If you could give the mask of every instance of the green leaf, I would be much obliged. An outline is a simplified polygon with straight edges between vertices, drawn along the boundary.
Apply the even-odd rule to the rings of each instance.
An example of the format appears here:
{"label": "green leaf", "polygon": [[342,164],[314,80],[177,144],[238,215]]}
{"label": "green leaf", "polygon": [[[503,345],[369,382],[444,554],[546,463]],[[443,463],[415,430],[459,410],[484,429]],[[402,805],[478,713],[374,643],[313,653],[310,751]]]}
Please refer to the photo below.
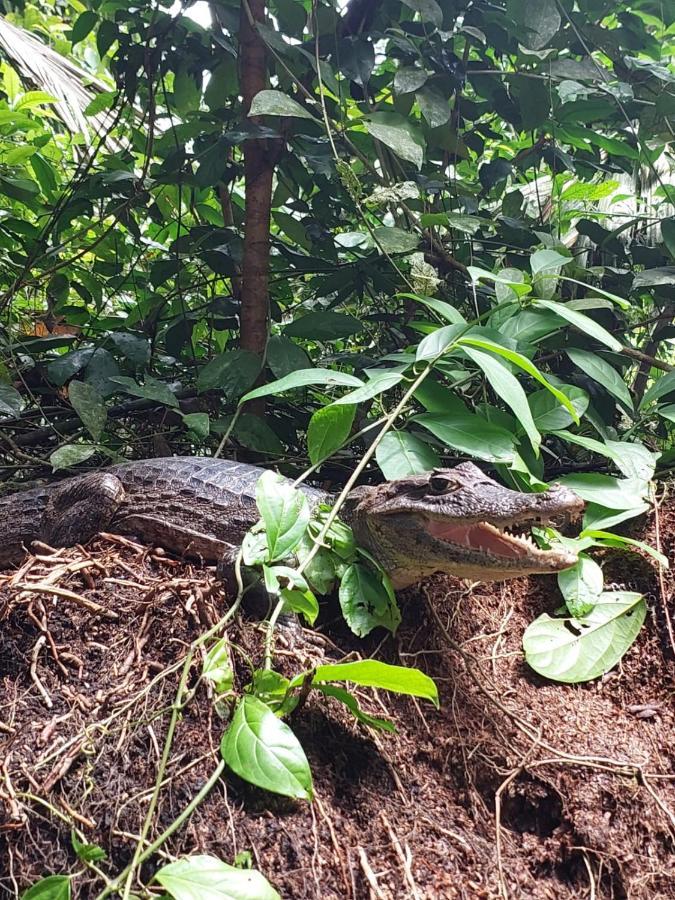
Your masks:
{"label": "green leaf", "polygon": [[270,115],[288,117],[296,117],[308,119],[314,119],[312,113],[286,94],[280,91],[267,89],[257,93],[251,103],[249,116]]}
{"label": "green leaf", "polygon": [[555,0],[537,0],[536,4],[528,0],[509,0],[507,9],[509,14],[522,29],[520,40],[525,47],[535,50],[539,50],[547,46],[549,42],[557,33],[561,25],[561,17]]}
{"label": "green leaf", "polygon": [[396,728],[393,723],[388,720],[370,715],[361,709],[356,698],[347,689],[331,684],[317,684],[312,686],[321,693],[326,696],[335,698],[346,706],[358,721],[367,726],[392,733],[396,733]]}
{"label": "green leaf", "polygon": [[260,396],[273,395],[279,394],[292,389],[309,386],[325,386],[346,385],[352,387],[363,387],[363,382],[354,376],[339,371],[319,368],[309,368],[295,371],[284,377],[255,389],[249,392],[241,398],[240,404]]}
{"label": "green leaf", "polygon": [[571,616],[578,618],[582,617],[590,612],[599,600],[603,590],[604,579],[602,569],[589,557],[580,554],[577,564],[558,573],[557,580],[568,610]]}
{"label": "green leaf", "polygon": [[595,202],[614,194],[619,186],[619,181],[608,180],[600,183],[576,182],[567,187],[560,196],[560,199],[569,202]]}
{"label": "green leaf", "polygon": [[569,412],[573,417],[575,422],[579,421],[576,410],[568,396],[552,384],[527,357],[515,351],[487,339],[470,336],[459,339],[458,343],[462,346],[466,345],[495,353],[517,366],[545,387]]}
{"label": "green leaf", "polygon": [[[414,696],[429,700],[438,708],[439,706],[438,690],[433,680],[418,669],[388,664],[377,660],[367,659],[348,663],[321,665],[316,668],[313,678],[313,683],[334,682],[348,682],[365,687],[372,687],[406,695]],[[291,682],[294,684],[298,676]]]}
{"label": "green leaf", "polygon": [[439,128],[446,124],[450,119],[451,111],[447,96],[443,95],[433,87],[428,86],[416,92],[416,99],[423,117],[425,118],[430,128]]}
{"label": "green leaf", "polygon": [[150,359],[151,349],[149,340],[143,335],[121,331],[111,332],[110,339],[117,349],[122,354],[139,369],[146,367]]}
{"label": "green leaf", "polygon": [[383,474],[387,480],[393,480],[427,472],[440,465],[440,460],[434,449],[413,435],[403,431],[390,431],[383,437],[376,450],[376,460]]}
{"label": "green leaf", "polygon": [[417,67],[407,66],[399,66],[394,77],[393,87],[396,94],[401,95],[411,93],[417,90],[423,86],[427,80],[428,76],[426,71]]}
{"label": "green leaf", "polygon": [[19,415],[24,407],[24,401],[20,393],[10,384],[0,380],[0,416],[14,417]]}
{"label": "green leaf", "polygon": [[432,23],[436,28],[440,28],[443,22],[443,12],[436,0],[403,0],[404,4],[419,14],[422,21]]}
{"label": "green leaf", "polygon": [[173,87],[173,102],[178,113],[183,118],[187,117],[190,113],[196,113],[199,111],[201,95],[201,77],[196,77],[195,73],[188,69],[187,65],[180,65],[175,75]]}
{"label": "green leaf", "polygon": [[578,473],[578,474],[562,476],[557,480],[579,495],[585,501],[598,504],[609,509],[620,510],[637,508],[643,504],[643,496],[646,491],[646,486],[645,482],[633,479],[620,479],[607,475],[596,473]]}
{"label": "green leaf", "polygon": [[5,176],[0,176],[0,193],[27,205],[30,207],[40,191],[39,185],[30,179]]}
{"label": "green leaf", "polygon": [[663,242],[672,258],[675,259],[675,217],[661,220],[661,230]]}
{"label": "green leaf", "polygon": [[265,420],[251,413],[242,413],[235,424],[233,435],[242,446],[260,453],[282,455],[284,451],[284,447],[276,434]]}
{"label": "green leaf", "polygon": [[530,266],[532,274],[532,284],[537,296],[543,299],[549,299],[555,294],[559,275],[562,268],[573,261],[572,257],[565,256],[552,249],[544,249],[535,252],[530,259]]}
{"label": "green leaf", "polygon": [[373,237],[380,249],[387,254],[404,253],[409,253],[415,250],[419,244],[419,236],[411,232],[392,226],[390,227],[380,226],[373,229]]}
{"label": "green leaf", "polygon": [[640,410],[646,409],[649,405],[665,395],[675,391],[675,371],[671,371],[657,378],[645,393],[640,404]]}
{"label": "green leaf", "polygon": [[284,328],[284,333],[289,337],[304,338],[315,341],[332,341],[348,337],[361,332],[363,328],[362,322],[350,315],[328,311],[314,311],[296,319]]}
{"label": "green leaf", "polygon": [[22,895],[21,900],[70,900],[71,896],[71,881],[69,877],[64,875],[52,875],[40,880],[25,891]]}
{"label": "green leaf", "polygon": [[[536,427],[543,433],[559,430],[566,428],[575,421],[568,409],[560,405],[556,397],[547,390],[543,389],[528,395],[528,401]],[[568,397],[576,412],[577,417],[581,418],[588,406],[589,402],[588,394],[582,389],[572,385],[558,386]]]}
{"label": "green leaf", "polygon": [[276,473],[269,470],[264,472],[258,480],[256,488],[256,502],[265,526],[270,557],[272,561],[285,558],[296,548],[305,532],[310,518],[310,511],[307,499],[303,493],[293,487],[291,483]]}
{"label": "green leaf", "polygon": [[133,396],[150,400],[175,408],[178,407],[178,401],[175,395],[165,383],[159,381],[151,376],[147,375],[142,385],[131,378],[126,376],[118,376],[110,377],[110,381],[119,386],[127,393]]}
{"label": "green leaf", "polygon": [[174,900],[281,900],[280,896],[259,871],[254,869],[233,867],[210,855],[195,855],[180,859],[163,867],[157,871],[155,878]]}
{"label": "green leaf", "polygon": [[334,559],[330,551],[321,547],[307,565],[306,560],[309,554],[313,549],[316,542],[306,533],[296,551],[298,564],[304,567],[304,574],[308,583],[318,594],[325,595],[331,593],[335,585],[336,573]]}
{"label": "green leaf", "polygon": [[633,289],[652,287],[667,286],[675,284],[675,266],[664,266],[662,267],[647,269],[635,276],[633,283]]}
{"label": "green leaf", "polygon": [[73,25],[70,37],[73,46],[86,38],[97,24],[99,18],[96,12],[88,10],[81,13]]}
{"label": "green leaf", "polygon": [[623,346],[607,330],[592,319],[573,309],[567,304],[544,299],[537,299],[533,302],[537,307],[549,309],[574,326],[583,333],[591,337],[613,350],[620,352]]}
{"label": "green leaf", "polygon": [[234,670],[231,658],[231,648],[228,638],[223,637],[210,647],[203,662],[202,677],[212,683],[217,694],[226,693],[232,689],[234,681]]}
{"label": "green leaf", "polygon": [[419,343],[416,353],[416,361],[418,362],[436,359],[449,350],[457,341],[460,335],[466,331],[466,325],[462,324],[452,324],[437,328],[429,334]]}
{"label": "green leaf", "polygon": [[[246,781],[271,792],[298,799],[311,800],[313,795],[312,777],[308,762],[302,747],[289,727],[277,718],[269,707],[254,696],[245,696],[238,705],[230,725],[223,737],[220,747],[222,758],[233,771]],[[195,895],[195,900],[204,900],[204,894]]]}
{"label": "green leaf", "polygon": [[304,590],[283,588],[280,595],[285,602],[285,609],[303,616],[310,626],[314,625],[319,612],[319,606],[315,596],[310,590]]}
{"label": "green leaf", "polygon": [[209,436],[210,430],[210,418],[208,413],[202,412],[183,414],[183,423],[188,430],[193,432],[196,437],[203,440]]}
{"label": "green leaf", "polygon": [[284,335],[272,335],[268,341],[266,362],[276,378],[281,378],[297,370],[308,369],[311,365],[311,361],[303,348]]}
{"label": "green leaf", "polygon": [[515,437],[507,430],[475,414],[451,415],[423,413],[412,419],[428,430],[447,445],[476,458],[491,462],[512,463],[515,453]]}
{"label": "green leaf", "polygon": [[397,113],[387,112],[372,113],[369,120],[365,122],[366,129],[372,136],[387,146],[399,157],[414,164],[417,168],[421,169],[424,157],[424,138],[405,117]]}
{"label": "green leaf", "polygon": [[73,848],[79,859],[86,862],[97,862],[106,858],[106,851],[96,844],[84,843],[79,840],[75,831],[71,831],[71,843]]}
{"label": "green leaf", "polygon": [[52,452],[49,458],[52,468],[54,472],[59,470],[76,466],[90,458],[98,449],[97,445],[85,444],[66,444]]}
{"label": "green leaf", "polygon": [[[584,537],[591,538],[599,546],[607,546],[615,548],[624,549],[639,550],[651,556],[656,560],[659,565],[666,569],[671,568],[667,557],[645,542],[627,537],[623,535],[619,535],[601,530],[591,529],[585,529],[583,533]],[[639,514],[645,510],[635,510],[636,514]]]}
{"label": "green leaf", "polygon": [[341,579],[339,590],[339,601],[345,620],[352,631],[359,637],[364,637],[377,627],[384,627],[394,634],[401,621],[400,613],[391,587],[369,568],[358,563],[348,567]]}
{"label": "green leaf", "polygon": [[555,619],[546,614],[539,617],[526,629],[523,639],[523,646],[527,663],[542,676],[566,683],[577,683],[596,678],[608,671],[619,661],[634,641],[644,621],[646,613],[646,604],[641,594],[621,591],[612,593],[603,593],[591,612],[582,619]]}
{"label": "green leaf", "polygon": [[95,441],[99,441],[107,420],[107,410],[100,393],[93,385],[82,381],[72,380],[68,388],[68,399],[84,425]]}
{"label": "green leaf", "polygon": [[315,465],[328,457],[344,444],[350,434],[356,410],[356,405],[338,405],[332,404],[316,411],[310,420],[307,431],[308,452],[311,463]]}
{"label": "green leaf", "polygon": [[657,461],[660,454],[653,453],[640,443],[625,441],[614,441],[608,440],[601,442],[589,437],[564,431],[558,431],[558,436],[565,440],[611,459],[622,474],[628,479],[632,479],[637,482],[646,483],[653,478]]}
{"label": "green leaf", "polygon": [[333,402],[333,405],[345,405],[358,404],[367,401],[397,385],[403,378],[403,373],[399,371],[375,370],[370,370],[372,374],[366,384],[344,395]]}
{"label": "green leaf", "polygon": [[572,362],[587,375],[602,386],[628,409],[633,410],[633,400],[622,376],[612,366],[596,353],[574,348],[564,350]]}
{"label": "green leaf", "polygon": [[464,347],[465,352],[483,371],[494,392],[509,406],[527,435],[536,457],[541,443],[541,436],[534,422],[526,394],[519,382],[500,360],[488,353],[469,347]]}
{"label": "green leaf", "polygon": [[197,380],[197,387],[200,392],[212,390],[218,390],[222,393],[225,400],[232,401],[238,400],[254,383],[261,369],[260,359],[254,352],[238,349],[219,354],[207,363],[199,372]]}
{"label": "green leaf", "polygon": [[467,325],[466,321],[461,312],[446,302],[429,297],[407,293],[397,294],[398,297],[415,301],[424,305],[436,312],[440,317],[451,324],[458,324]]}

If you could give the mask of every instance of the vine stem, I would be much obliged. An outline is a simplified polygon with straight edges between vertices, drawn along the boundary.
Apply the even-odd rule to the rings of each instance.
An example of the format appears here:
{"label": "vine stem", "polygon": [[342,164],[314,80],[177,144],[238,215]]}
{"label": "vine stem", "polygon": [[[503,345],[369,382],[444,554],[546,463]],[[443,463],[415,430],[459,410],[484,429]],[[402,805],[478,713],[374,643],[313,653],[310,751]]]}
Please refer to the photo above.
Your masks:
{"label": "vine stem", "polygon": [[[142,849],[153,821],[172,748],[173,740],[179,717],[187,702],[186,695],[187,680],[196,651],[207,641],[222,630],[236,615],[243,597],[244,589],[241,571],[242,551],[240,550],[234,565],[238,591],[236,599],[225,615],[211,628],[191,643],[184,662],[175,698],[171,708],[171,716],[156,777],[154,788],[131,863],[98,896],[95,900],[101,900],[113,892],[118,891],[124,881],[123,900],[129,900],[134,876],[138,868],[182,823],[208,792],[202,789],[176,820],[146,850]],[[218,775],[212,775],[207,784],[210,790],[222,770],[219,765],[216,770]]]}

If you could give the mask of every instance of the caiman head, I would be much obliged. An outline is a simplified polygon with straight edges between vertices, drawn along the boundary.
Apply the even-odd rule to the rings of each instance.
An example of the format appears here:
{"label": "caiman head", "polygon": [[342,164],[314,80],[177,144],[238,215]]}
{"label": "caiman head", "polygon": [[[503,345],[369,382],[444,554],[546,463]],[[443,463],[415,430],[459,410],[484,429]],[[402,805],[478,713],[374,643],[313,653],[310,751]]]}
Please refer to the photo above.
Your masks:
{"label": "caiman head", "polygon": [[566,487],[555,485],[545,492],[524,494],[506,488],[483,473],[477,466],[467,462],[450,469],[437,469],[429,473],[373,486],[359,486],[348,497],[346,510],[358,542],[372,553],[390,576],[395,588],[403,588],[432,573],[441,572],[478,581],[497,581],[532,574],[554,573],[576,564],[576,555],[562,548],[542,550],[533,543],[529,528],[535,524],[558,524],[579,516],[584,506],[583,501]]}

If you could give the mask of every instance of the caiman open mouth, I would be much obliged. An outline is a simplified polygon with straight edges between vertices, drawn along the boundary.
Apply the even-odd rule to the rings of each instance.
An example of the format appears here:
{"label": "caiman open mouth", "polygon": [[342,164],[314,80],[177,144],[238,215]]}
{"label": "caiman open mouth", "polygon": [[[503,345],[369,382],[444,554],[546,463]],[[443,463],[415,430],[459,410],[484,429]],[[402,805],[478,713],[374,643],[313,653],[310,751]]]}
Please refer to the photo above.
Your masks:
{"label": "caiman open mouth", "polygon": [[552,550],[541,550],[534,542],[529,531],[530,526],[538,521],[521,522],[502,527],[486,522],[466,524],[456,524],[434,519],[426,519],[424,527],[429,535],[436,539],[505,560],[529,560],[537,564],[545,563],[554,568],[562,568],[575,564],[577,557],[563,548]]}

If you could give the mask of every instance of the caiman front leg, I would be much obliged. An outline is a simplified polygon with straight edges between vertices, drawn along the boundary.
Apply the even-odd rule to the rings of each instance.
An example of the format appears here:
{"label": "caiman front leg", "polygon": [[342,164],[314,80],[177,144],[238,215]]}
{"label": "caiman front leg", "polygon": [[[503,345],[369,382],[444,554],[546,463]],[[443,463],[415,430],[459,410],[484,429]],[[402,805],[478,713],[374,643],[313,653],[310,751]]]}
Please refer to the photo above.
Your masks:
{"label": "caiman front leg", "polygon": [[109,473],[97,472],[53,488],[48,504],[42,516],[38,539],[53,547],[65,547],[87,542],[99,532],[109,527],[125,496],[123,485],[117,477]]}

